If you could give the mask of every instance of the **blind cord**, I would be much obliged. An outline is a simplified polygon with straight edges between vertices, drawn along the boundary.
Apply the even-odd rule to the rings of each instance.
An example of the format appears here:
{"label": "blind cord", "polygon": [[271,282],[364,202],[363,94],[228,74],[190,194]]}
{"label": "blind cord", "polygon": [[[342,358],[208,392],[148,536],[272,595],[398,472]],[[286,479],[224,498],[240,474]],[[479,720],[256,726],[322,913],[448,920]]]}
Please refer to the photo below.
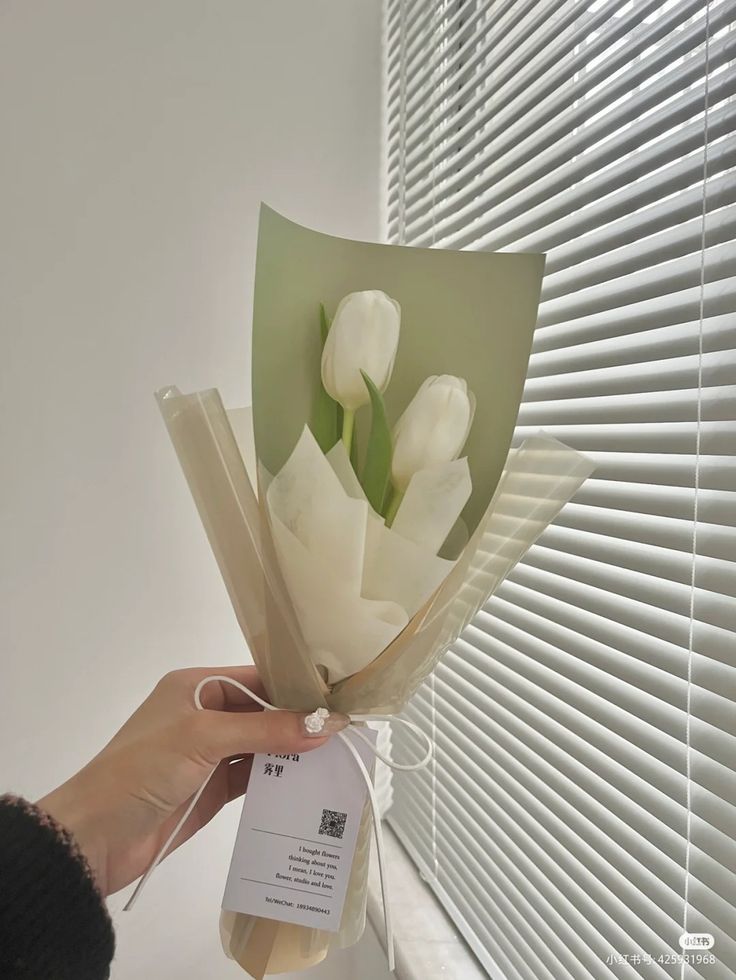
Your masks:
{"label": "blind cord", "polygon": [[[688,640],[686,706],[686,831],[683,906],[683,934],[688,932],[689,891],[692,843],[692,772],[691,749],[691,717],[693,672],[697,543],[702,423],[703,349],[706,262],[705,258],[707,213],[708,153],[709,131],[708,127],[710,58],[710,0],[706,0],[705,11],[704,91],[703,160],[701,228],[700,294],[699,307],[697,385],[696,428],[694,473],[693,527]],[[683,956],[680,975],[681,980],[685,980],[686,962]]]}
{"label": "blind cord", "polygon": [[[437,829],[437,754],[436,691],[435,668],[430,675],[431,735],[431,741],[434,750],[430,769],[431,785],[431,846],[433,883],[439,886],[439,859]],[[430,115],[431,135],[431,247],[435,248],[436,238],[436,189],[435,178],[436,156],[436,120],[435,115],[438,99],[438,90],[434,82],[437,65],[436,60],[437,49],[434,40],[436,27],[434,11],[430,24],[432,66],[429,75],[432,92],[430,96],[432,102]],[[437,6],[444,7],[444,3]]]}

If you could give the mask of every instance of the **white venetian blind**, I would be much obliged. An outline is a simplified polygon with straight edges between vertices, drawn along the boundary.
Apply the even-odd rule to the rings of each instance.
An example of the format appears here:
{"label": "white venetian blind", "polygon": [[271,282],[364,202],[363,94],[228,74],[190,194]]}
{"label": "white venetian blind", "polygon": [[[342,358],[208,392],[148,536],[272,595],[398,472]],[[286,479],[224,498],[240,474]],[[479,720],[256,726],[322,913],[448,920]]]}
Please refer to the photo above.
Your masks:
{"label": "white venetian blind", "polygon": [[[736,2],[732,0],[388,0],[386,15],[388,230],[392,242],[448,248],[547,252],[547,265],[538,325],[516,438],[542,429],[593,456],[598,469],[454,646],[406,712],[436,737],[437,763],[430,772],[396,777],[390,821],[491,976],[511,980],[554,980],[623,977],[736,978],[736,217]],[[714,935],[713,962],[678,963],[682,930]],[[397,751],[412,752],[411,736],[393,735]]]}

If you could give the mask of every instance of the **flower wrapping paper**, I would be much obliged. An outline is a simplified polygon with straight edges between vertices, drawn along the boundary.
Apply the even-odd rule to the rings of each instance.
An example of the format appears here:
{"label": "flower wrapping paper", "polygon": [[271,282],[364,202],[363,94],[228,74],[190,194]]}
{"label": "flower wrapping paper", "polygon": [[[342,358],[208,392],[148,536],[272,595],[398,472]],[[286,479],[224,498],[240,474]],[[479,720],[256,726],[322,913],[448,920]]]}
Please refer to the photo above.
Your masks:
{"label": "flower wrapping paper", "polygon": [[[186,395],[171,387],[157,393],[160,408],[225,582],[239,624],[272,703],[286,709],[309,711],[321,706],[348,713],[393,714],[399,712],[443,654],[594,468],[585,456],[542,434],[510,448],[531,349],[544,264],[541,255],[457,252],[355,242],[306,229],[261,206],[253,310],[252,409],[226,410],[216,389]],[[462,515],[469,535],[456,560],[448,562],[419,609],[367,666],[332,683],[316,668],[305,635],[336,625],[317,621],[330,615],[329,578],[322,586],[314,625],[297,611],[282,563],[285,554],[267,494],[300,444],[313,409],[322,345],[314,317],[320,301],[333,310],[346,293],[378,287],[399,300],[402,310],[401,338],[392,381],[385,394],[387,413],[395,420],[426,377],[442,372],[464,377],[478,400],[466,450],[473,488]],[[330,947],[350,946],[364,929],[371,814],[365,809],[339,932],[333,933],[230,912],[222,913],[221,933],[224,951],[254,977],[309,968],[324,958]],[[364,443],[366,420],[356,415],[356,441]],[[344,462],[332,459],[338,473]]]}

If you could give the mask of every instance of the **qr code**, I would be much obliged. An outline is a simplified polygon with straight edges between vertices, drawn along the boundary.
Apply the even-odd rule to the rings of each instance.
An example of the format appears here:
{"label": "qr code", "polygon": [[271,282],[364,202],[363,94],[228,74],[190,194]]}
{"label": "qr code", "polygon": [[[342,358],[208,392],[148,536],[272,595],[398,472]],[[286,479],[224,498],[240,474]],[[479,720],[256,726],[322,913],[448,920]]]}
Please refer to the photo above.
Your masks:
{"label": "qr code", "polygon": [[342,812],[323,809],[320,825],[318,833],[324,835],[334,838],[339,839],[343,838],[346,822],[347,814]]}

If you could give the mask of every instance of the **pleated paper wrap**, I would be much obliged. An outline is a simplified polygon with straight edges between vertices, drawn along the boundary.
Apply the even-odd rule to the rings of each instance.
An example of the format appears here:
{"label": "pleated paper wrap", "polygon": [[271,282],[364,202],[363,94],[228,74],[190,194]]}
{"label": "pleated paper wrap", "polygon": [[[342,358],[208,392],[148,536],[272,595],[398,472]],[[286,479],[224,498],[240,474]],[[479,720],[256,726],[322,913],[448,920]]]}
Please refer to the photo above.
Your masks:
{"label": "pleated paper wrap", "polygon": [[[304,712],[322,706],[348,713],[396,714],[492,593],[593,469],[586,457],[543,435],[526,440],[517,450],[509,449],[523,386],[535,322],[543,265],[543,256],[447,252],[350,242],[303,229],[262,207],[259,231],[253,327],[253,410],[226,411],[216,389],[185,395],[171,387],[158,393],[161,411],[209,538],[241,628],[272,704]],[[394,374],[385,398],[389,417],[394,420],[429,374],[450,373],[466,379],[478,402],[467,450],[474,490],[463,514],[470,537],[448,577],[396,638],[369,666],[329,688],[314,666],[277,562],[268,516],[258,484],[282,468],[309,418],[319,369],[320,344],[315,310],[322,300],[331,311],[344,293],[363,288],[382,288],[402,304],[402,332]],[[365,809],[340,929],[332,933],[230,912],[222,913],[221,930],[224,950],[254,978],[304,969],[322,961],[330,947],[346,947],[358,940],[364,928],[371,814]]]}

